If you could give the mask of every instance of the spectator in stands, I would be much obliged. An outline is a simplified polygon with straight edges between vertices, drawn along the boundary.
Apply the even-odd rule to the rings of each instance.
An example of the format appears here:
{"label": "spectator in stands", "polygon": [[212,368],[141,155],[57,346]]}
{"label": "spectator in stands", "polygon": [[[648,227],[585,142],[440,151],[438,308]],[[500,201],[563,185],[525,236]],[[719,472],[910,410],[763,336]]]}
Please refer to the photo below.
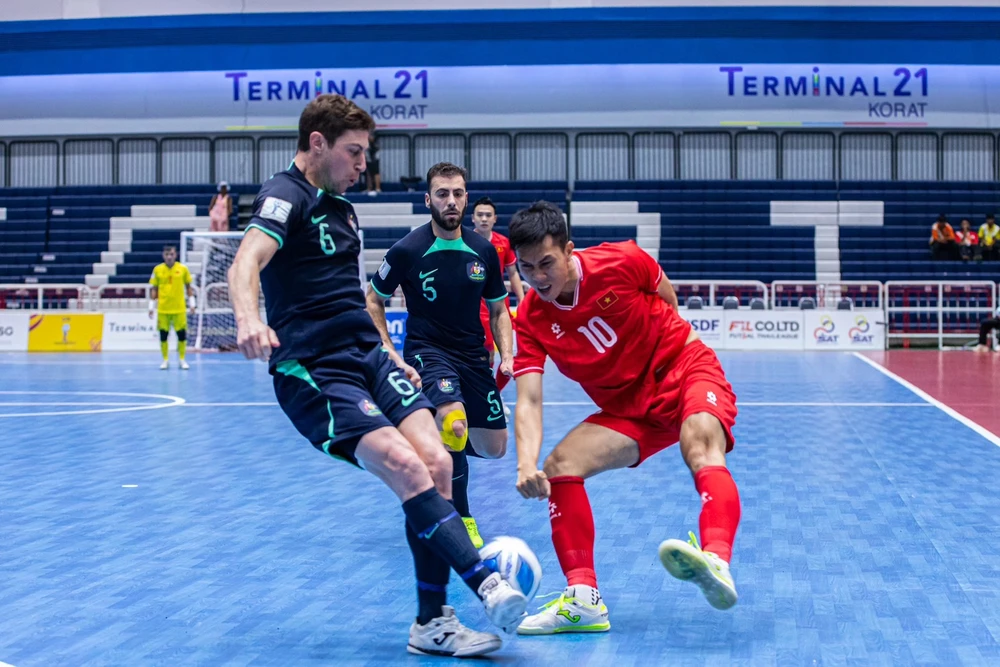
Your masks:
{"label": "spectator in stands", "polygon": [[1000,225],[997,225],[994,214],[988,214],[985,223],[980,227],[978,235],[983,260],[996,260],[1000,259]]}
{"label": "spectator in stands", "polygon": [[379,159],[380,149],[379,149],[376,136],[372,135],[369,146],[367,158],[366,178],[368,195],[374,197],[377,193],[381,193],[381,179],[379,167]]}
{"label": "spectator in stands", "polygon": [[209,208],[210,226],[210,231],[215,232],[226,232],[230,231],[230,218],[232,214],[232,202],[228,188],[228,183],[223,181],[218,184],[217,189],[218,193],[212,197]]}
{"label": "spectator in stands", "polygon": [[997,308],[993,317],[980,323],[979,338],[978,345],[976,351],[990,351],[992,348],[992,342],[990,339],[991,332],[994,330],[1000,330],[1000,308]]}
{"label": "spectator in stands", "polygon": [[979,239],[977,234],[971,230],[970,221],[967,219],[962,219],[960,230],[956,232],[956,240],[959,248],[961,260],[967,262],[974,258],[978,260],[981,256],[979,246]]}
{"label": "spectator in stands", "polygon": [[955,233],[946,216],[942,214],[938,218],[936,222],[932,227],[932,233],[929,243],[932,253],[933,260],[947,260],[957,258],[957,247]]}

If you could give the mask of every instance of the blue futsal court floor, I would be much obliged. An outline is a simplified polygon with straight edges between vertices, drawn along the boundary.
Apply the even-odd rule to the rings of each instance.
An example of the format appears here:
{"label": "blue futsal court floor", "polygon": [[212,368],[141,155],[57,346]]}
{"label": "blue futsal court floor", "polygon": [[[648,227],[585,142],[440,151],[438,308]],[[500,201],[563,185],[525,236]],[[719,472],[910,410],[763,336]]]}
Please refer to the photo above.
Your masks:
{"label": "blue futsal court floor", "polygon": [[[229,355],[192,356],[192,371],[158,371],[158,355],[106,354],[81,356],[0,354],[0,660],[18,667],[64,665],[320,665],[443,664],[405,653],[407,630],[415,611],[414,584],[398,501],[371,476],[320,455],[297,434],[275,404],[266,367]],[[661,540],[697,531],[699,500],[675,446],[635,470],[614,471],[587,482],[597,524],[597,571],[613,628],[607,635],[513,638],[492,659],[503,665],[1000,665],[1000,448],[851,353],[719,353],[740,401],[736,448],[728,459],[744,503],[732,566],[741,600],[729,613],[712,610],[695,587],[672,579],[660,565],[655,551]],[[559,591],[564,584],[551,544],[546,504],[516,494],[513,440],[503,461],[471,460],[473,510],[485,535],[520,535],[537,551],[545,572],[541,592]],[[593,408],[580,389],[552,371],[546,376],[545,453]],[[452,579],[451,597],[463,622],[483,630],[486,619],[470,593]]]}

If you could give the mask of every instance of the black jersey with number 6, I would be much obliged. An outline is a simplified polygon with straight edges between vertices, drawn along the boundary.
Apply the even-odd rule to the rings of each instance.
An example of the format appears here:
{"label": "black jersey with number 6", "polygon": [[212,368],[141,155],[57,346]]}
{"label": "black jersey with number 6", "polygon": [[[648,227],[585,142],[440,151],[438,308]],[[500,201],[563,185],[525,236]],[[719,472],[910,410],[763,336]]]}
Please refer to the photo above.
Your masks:
{"label": "black jersey with number 6", "polygon": [[280,247],[261,274],[261,285],[265,299],[268,323],[276,332],[280,345],[269,359],[272,366],[283,360],[312,358],[325,352],[351,347],[370,349],[380,343],[380,338],[367,312],[359,278],[359,266],[361,245],[357,230],[357,218],[350,202],[343,197],[323,192],[310,184],[294,164],[287,170],[276,174],[263,185],[254,203],[253,217],[246,230],[254,228],[272,237]]}

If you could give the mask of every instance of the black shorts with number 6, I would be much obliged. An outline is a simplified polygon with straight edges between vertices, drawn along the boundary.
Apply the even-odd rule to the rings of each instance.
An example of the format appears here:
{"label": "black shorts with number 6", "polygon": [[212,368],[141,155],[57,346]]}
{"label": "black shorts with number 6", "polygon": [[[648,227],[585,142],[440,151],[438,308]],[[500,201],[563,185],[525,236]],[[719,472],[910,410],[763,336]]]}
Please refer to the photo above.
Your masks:
{"label": "black shorts with number 6", "polygon": [[406,349],[405,361],[414,367],[421,376],[423,392],[436,408],[452,401],[464,404],[469,427],[497,430],[507,428],[499,391],[485,350],[479,350],[482,354],[481,359],[463,360],[430,347],[414,345]]}
{"label": "black shorts with number 6", "polygon": [[434,410],[432,404],[408,380],[405,374],[391,361],[383,348],[377,346],[370,350],[346,349],[308,359],[279,362],[271,371],[278,403],[298,431],[318,449],[332,456],[360,466],[354,452],[361,437],[379,428],[399,425],[406,417],[420,409]]}

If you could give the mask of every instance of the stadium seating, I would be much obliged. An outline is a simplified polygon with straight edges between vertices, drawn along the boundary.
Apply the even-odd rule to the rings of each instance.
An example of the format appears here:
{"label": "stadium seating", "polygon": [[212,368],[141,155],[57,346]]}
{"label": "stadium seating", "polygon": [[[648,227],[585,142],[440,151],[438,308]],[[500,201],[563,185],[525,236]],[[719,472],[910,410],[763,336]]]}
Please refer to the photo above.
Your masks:
{"label": "stadium seating", "polygon": [[[551,200],[569,213],[574,241],[581,248],[607,241],[638,239],[675,280],[813,280],[817,274],[816,231],[808,226],[772,225],[772,202],[883,201],[885,221],[879,226],[839,227],[839,266],[842,280],[1000,280],[999,263],[932,262],[926,246],[930,225],[939,213],[947,214],[956,228],[960,219],[968,216],[977,230],[987,212],[1000,212],[1000,183],[981,182],[688,181],[579,181],[572,190],[561,181],[469,183],[470,203],[482,195],[491,196],[498,209],[497,231],[506,234],[513,212],[539,199]],[[213,185],[29,188],[0,190],[0,207],[7,219],[0,218],[0,282],[80,283],[105,270],[110,283],[145,282],[165,243],[178,243],[182,229],[139,228],[131,230],[130,242],[116,244],[111,220],[131,217],[135,206],[188,206],[196,218],[205,219]],[[389,182],[377,198],[355,190],[347,195],[357,206],[366,237],[366,268],[371,274],[386,249],[427,218],[422,183],[410,191]],[[234,198],[257,192],[259,185],[231,186]],[[235,209],[231,227],[238,229]],[[606,207],[606,224],[600,218]]]}
{"label": "stadium seating", "polygon": [[[176,185],[172,186],[113,186],[5,189],[0,191],[0,208],[7,208],[7,220],[0,222],[0,282],[84,283],[106,256],[111,236],[111,219],[130,216],[134,206],[193,206],[197,216],[207,216],[209,202],[216,189],[210,185]],[[164,234],[153,231],[136,231],[136,240],[141,252],[126,254],[125,261],[109,278],[110,282],[147,282],[151,268],[159,259],[163,244],[178,244],[181,230],[177,229]],[[231,187],[234,198],[238,198],[240,192],[256,192],[258,185]],[[231,225],[235,229],[235,210]]]}
{"label": "stadium seating", "polygon": [[962,218],[969,218],[976,231],[987,213],[1000,212],[1000,184],[989,182],[841,182],[840,195],[842,199],[883,201],[885,208],[884,227],[842,229],[840,240],[843,279],[868,279],[881,281],[918,280],[1000,280],[1000,263],[965,263],[958,261],[932,261],[928,247],[931,226],[939,214],[945,213],[957,230]]}
{"label": "stadium seating", "polygon": [[752,280],[813,280],[816,274],[814,230],[810,227],[771,227],[770,201],[827,200],[836,198],[835,185],[828,182],[794,181],[756,182],[742,181],[595,181],[577,182],[573,201],[637,201],[639,212],[660,213],[659,261],[671,278],[681,280],[713,279]]}

